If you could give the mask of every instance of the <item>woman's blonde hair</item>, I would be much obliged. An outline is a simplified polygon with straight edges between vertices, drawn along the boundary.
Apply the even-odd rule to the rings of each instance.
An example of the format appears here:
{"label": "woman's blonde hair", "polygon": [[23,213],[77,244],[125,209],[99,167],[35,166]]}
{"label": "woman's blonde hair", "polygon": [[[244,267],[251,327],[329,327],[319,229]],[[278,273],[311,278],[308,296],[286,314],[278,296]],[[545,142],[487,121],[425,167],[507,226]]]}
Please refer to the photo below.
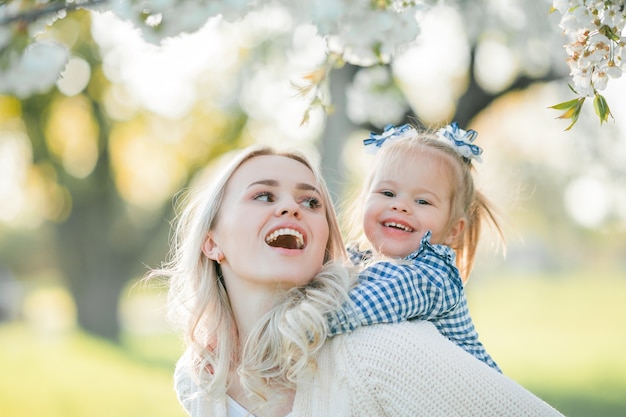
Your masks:
{"label": "woman's blonde hair", "polygon": [[[177,217],[168,260],[161,268],[150,271],[148,277],[164,277],[169,279],[169,317],[183,332],[185,343],[191,350],[194,363],[193,373],[200,385],[214,398],[225,394],[229,382],[228,375],[233,369],[233,364],[240,364],[243,386],[263,401],[268,399],[268,380],[274,386],[292,387],[297,375],[311,365],[311,353],[320,346],[326,336],[326,313],[337,309],[347,297],[347,288],[351,279],[345,269],[331,261],[337,260],[340,264],[345,258],[345,250],[336,215],[327,187],[317,168],[301,153],[290,151],[280,151],[266,146],[252,146],[239,152],[221,172],[210,187],[204,186],[182,198],[183,209]],[[286,292],[284,299],[277,302],[278,306],[262,320],[247,341],[238,341],[236,326],[218,263],[203,255],[202,248],[207,235],[219,221],[219,212],[227,185],[234,172],[246,161],[262,155],[276,155],[291,158],[303,164],[313,172],[323,199],[329,231],[322,271],[307,285]]]}
{"label": "woman's blonde hair", "polygon": [[375,174],[382,167],[391,167],[402,171],[402,162],[414,155],[430,152],[433,157],[437,158],[441,166],[449,176],[452,190],[451,197],[451,212],[448,226],[452,225],[458,219],[463,218],[467,221],[461,234],[451,246],[456,252],[456,263],[462,278],[466,282],[472,270],[480,236],[482,223],[487,222],[493,226],[503,244],[504,238],[496,210],[493,205],[482,192],[476,189],[473,176],[474,167],[470,160],[462,156],[449,144],[440,139],[435,131],[420,131],[416,129],[414,134],[385,143],[375,155],[373,166],[360,190],[360,194],[348,208],[349,217],[346,222],[350,239],[355,241],[362,247],[372,247],[364,236],[362,220],[363,206]]}

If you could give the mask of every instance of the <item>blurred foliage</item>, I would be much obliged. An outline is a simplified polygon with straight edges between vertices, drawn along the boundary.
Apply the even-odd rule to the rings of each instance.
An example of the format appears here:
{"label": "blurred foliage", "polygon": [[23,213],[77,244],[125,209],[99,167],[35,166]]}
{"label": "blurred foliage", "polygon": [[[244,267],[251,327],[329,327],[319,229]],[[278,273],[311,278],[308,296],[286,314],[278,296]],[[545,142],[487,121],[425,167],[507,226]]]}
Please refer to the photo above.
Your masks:
{"label": "blurred foliage", "polygon": [[[264,134],[258,115],[262,110],[286,118],[284,107],[276,107],[269,73],[276,73],[285,62],[279,58],[292,43],[291,37],[267,34],[266,26],[247,34],[252,38],[219,50],[223,56],[211,56],[213,67],[229,59],[238,63],[215,74],[209,70],[193,83],[199,99],[189,112],[179,118],[166,118],[139,106],[117,74],[103,62],[103,52],[93,39],[91,15],[79,10],[56,22],[47,35],[70,46],[72,57],[86,63],[90,73],[86,87],[70,96],[57,89],[23,100],[0,95],[0,139],[17,142],[30,164],[19,186],[28,203],[17,206],[20,214],[12,225],[0,225],[0,264],[5,264],[26,285],[34,284],[33,276],[53,270],[54,282],[70,289],[78,311],[78,323],[84,330],[115,340],[119,338],[120,293],[128,281],[142,275],[147,265],[154,266],[165,257],[173,194],[187,186],[199,172],[229,150],[251,143],[251,132]],[[455,84],[453,119],[480,132],[481,146],[489,147],[490,159],[500,161],[489,177],[514,179],[505,186],[529,187],[511,204],[518,226],[531,243],[527,246],[511,244],[507,262],[514,266],[529,266],[550,270],[596,261],[623,259],[626,248],[619,234],[577,226],[563,209],[563,188],[593,164],[583,157],[589,156],[614,179],[626,178],[623,161],[611,142],[595,137],[579,154],[544,149],[550,142],[571,150],[573,138],[565,146],[557,140],[549,141],[532,131],[521,137],[510,137],[497,130],[505,115],[525,115],[521,109],[509,107],[507,114],[492,117],[502,98],[515,96],[541,80],[557,79],[563,75],[550,59],[537,63],[541,71],[518,70],[498,89],[485,89],[477,75],[482,30],[501,34],[520,64],[532,65],[531,52],[543,60],[549,55],[531,50],[527,31],[536,39],[554,39],[548,20],[532,18],[546,12],[539,3],[522,10],[533,25],[516,29],[508,24],[509,15],[496,6],[486,12],[471,2],[461,2],[471,36],[460,41],[468,47],[454,52],[467,61],[467,67],[442,85]],[[346,89],[356,76],[357,68],[347,65],[330,76],[334,112],[326,118],[317,144],[328,182],[338,195],[347,181],[343,171],[361,155],[361,148],[343,146],[358,128],[348,119]],[[268,109],[250,105],[250,96],[258,94],[270,97]],[[405,121],[422,122],[418,109],[405,116]],[[268,89],[252,90],[246,82],[254,78]],[[436,98],[420,88],[404,86],[418,91],[429,103]],[[533,107],[547,107],[536,105],[540,93],[533,92]],[[432,67],[447,67],[450,63],[434,61]],[[523,149],[536,136],[540,142]],[[236,26],[225,36],[236,37]],[[437,96],[447,96],[446,90],[436,90]],[[593,253],[584,245],[593,242]],[[7,199],[5,207],[16,203]],[[570,161],[563,169],[562,161]]]}
{"label": "blurred foliage", "polygon": [[171,196],[189,183],[197,171],[219,156],[242,143],[241,133],[247,118],[235,103],[229,108],[200,104],[180,120],[168,120],[139,108],[121,118],[119,108],[126,105],[118,87],[104,76],[99,48],[92,38],[90,14],[81,10],[58,22],[48,35],[62,38],[71,48],[73,56],[87,63],[91,73],[87,86],[76,94],[67,96],[57,89],[22,100],[0,96],[0,130],[6,140],[16,142],[29,165],[20,185],[29,202],[16,217],[15,227],[23,230],[0,230],[1,262],[22,277],[35,273],[40,268],[60,268],[62,281],[71,291],[76,301],[80,326],[88,331],[115,340],[119,335],[119,326],[116,318],[120,291],[129,280],[144,273],[146,263],[153,264],[165,257],[169,224],[162,219],[172,217]]}

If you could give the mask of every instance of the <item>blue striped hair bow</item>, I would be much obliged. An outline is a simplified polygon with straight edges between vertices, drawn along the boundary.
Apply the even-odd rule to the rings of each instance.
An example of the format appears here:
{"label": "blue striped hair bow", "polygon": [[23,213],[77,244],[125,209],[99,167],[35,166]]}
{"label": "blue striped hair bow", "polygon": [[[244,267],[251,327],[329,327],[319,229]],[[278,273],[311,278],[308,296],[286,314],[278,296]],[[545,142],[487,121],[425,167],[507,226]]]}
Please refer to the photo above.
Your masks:
{"label": "blue striped hair bow", "polygon": [[471,163],[471,160],[474,159],[479,162],[482,162],[481,155],[483,151],[480,147],[472,143],[479,133],[471,129],[467,131],[459,128],[457,122],[452,122],[452,123],[443,128],[442,128],[437,131],[439,138],[449,143],[467,163]]}
{"label": "blue striped hair bow", "polygon": [[369,138],[363,140],[366,151],[373,154],[377,152],[386,142],[388,143],[402,138],[416,135],[417,131],[411,126],[407,124],[397,127],[391,124],[386,126],[381,134],[376,134],[371,131]]}

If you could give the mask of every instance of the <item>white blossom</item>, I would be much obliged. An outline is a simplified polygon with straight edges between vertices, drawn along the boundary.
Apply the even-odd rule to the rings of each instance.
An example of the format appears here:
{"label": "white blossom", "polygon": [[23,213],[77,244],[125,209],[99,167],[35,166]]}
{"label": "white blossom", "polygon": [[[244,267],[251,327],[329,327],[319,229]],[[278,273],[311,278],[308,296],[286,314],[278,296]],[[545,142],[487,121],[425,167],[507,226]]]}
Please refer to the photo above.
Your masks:
{"label": "white blossom", "polygon": [[613,27],[620,28],[624,28],[626,16],[624,14],[623,9],[621,12],[620,7],[623,7],[623,3],[622,5],[615,4],[608,7],[604,12],[604,16],[603,20],[606,25]]}
{"label": "white blossom", "polygon": [[142,34],[146,41],[157,44],[166,39],[184,33],[191,33],[195,32],[205,25],[208,20],[213,17],[219,17],[233,21],[243,18],[250,10],[250,0],[228,0],[201,2],[193,0],[153,0],[148,2],[135,0],[119,0],[112,4],[111,9],[117,16],[130,22],[141,30]]}
{"label": "white blossom", "polygon": [[623,4],[614,4],[615,2],[608,0],[554,0],[553,7],[562,14],[560,25],[564,32],[572,41],[564,46],[568,57],[567,62],[570,68],[570,76],[573,82],[575,91],[582,97],[592,97],[599,91],[606,88],[609,78],[617,78],[622,75],[624,68],[624,41],[623,34],[626,21],[626,12],[623,8]]}
{"label": "white blossom", "polygon": [[346,93],[348,102],[347,109],[348,116],[352,122],[357,124],[368,123],[381,128],[390,123],[395,124],[400,122],[409,108],[405,98],[394,84],[389,70],[385,67],[376,66],[374,67],[360,69],[355,76],[353,81],[347,89]]}
{"label": "white blossom", "polygon": [[345,3],[340,7],[343,12],[328,33],[320,33],[326,37],[329,50],[342,56],[345,61],[355,65],[367,67],[379,63],[387,63],[401,50],[412,43],[419,33],[419,25],[415,16],[417,10],[422,7],[415,4],[402,8],[393,3],[389,8],[374,8],[369,0],[341,0]]}
{"label": "white blossom", "polygon": [[12,62],[10,67],[0,72],[0,92],[12,94],[19,98],[25,98],[34,94],[43,93],[49,90],[56,82],[60,73],[65,66],[69,55],[68,50],[65,46],[55,42],[35,42],[26,49],[25,53]]}

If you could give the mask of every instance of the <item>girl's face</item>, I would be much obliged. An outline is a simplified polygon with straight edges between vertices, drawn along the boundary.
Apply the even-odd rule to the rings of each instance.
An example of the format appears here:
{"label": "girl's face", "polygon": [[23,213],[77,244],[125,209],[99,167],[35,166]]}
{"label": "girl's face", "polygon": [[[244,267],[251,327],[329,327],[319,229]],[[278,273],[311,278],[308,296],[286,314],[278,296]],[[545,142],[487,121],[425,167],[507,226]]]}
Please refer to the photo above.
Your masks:
{"label": "girl's face", "polygon": [[227,184],[223,200],[218,213],[215,229],[210,232],[203,249],[209,258],[219,261],[227,287],[254,289],[265,287],[284,289],[309,282],[322,267],[326,246],[329,239],[329,227],[326,217],[326,209],[313,172],[300,162],[285,156],[261,155],[245,161],[234,173]]}
{"label": "girl's face", "polygon": [[422,238],[427,231],[432,231],[431,242],[437,244],[451,244],[464,226],[464,220],[460,219],[450,224],[452,188],[451,179],[441,158],[434,152],[427,151],[405,157],[396,163],[379,165],[375,173],[366,199],[363,222],[364,232],[374,249],[389,257],[405,257],[418,249]]}

